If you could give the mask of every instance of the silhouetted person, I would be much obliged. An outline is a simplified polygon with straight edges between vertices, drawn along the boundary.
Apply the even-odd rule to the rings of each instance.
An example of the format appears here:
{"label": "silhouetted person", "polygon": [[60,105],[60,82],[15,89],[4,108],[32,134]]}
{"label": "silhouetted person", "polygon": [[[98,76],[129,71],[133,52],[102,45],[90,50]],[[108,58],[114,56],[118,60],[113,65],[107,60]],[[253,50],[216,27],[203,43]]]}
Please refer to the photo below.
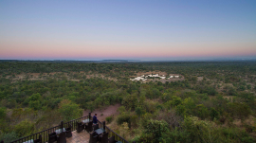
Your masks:
{"label": "silhouetted person", "polygon": [[93,117],[93,124],[97,124],[98,118],[97,120],[97,115],[96,113]]}

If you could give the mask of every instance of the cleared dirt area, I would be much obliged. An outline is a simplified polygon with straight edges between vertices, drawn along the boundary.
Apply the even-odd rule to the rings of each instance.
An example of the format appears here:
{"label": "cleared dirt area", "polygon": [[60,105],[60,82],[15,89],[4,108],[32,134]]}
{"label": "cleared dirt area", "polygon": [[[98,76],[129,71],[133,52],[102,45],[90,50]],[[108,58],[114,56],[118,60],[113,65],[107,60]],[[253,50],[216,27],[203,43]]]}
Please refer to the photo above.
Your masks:
{"label": "cleared dirt area", "polygon": [[96,74],[81,72],[73,72],[69,73],[57,72],[54,72],[50,73],[30,73],[16,74],[15,77],[10,76],[6,76],[7,79],[11,78],[13,82],[17,81],[18,80],[26,80],[24,79],[31,80],[44,80],[48,78],[52,78],[61,79],[66,78],[67,80],[76,81],[78,82],[79,81],[83,78],[81,77],[92,78],[100,78],[108,80],[117,81],[117,79],[116,78],[108,77],[102,74]]}
{"label": "cleared dirt area", "polygon": [[203,79],[203,77],[197,77],[197,81],[202,81]]}
{"label": "cleared dirt area", "polygon": [[[105,121],[106,117],[113,115],[118,115],[118,111],[116,110],[122,105],[118,104],[114,104],[116,105],[111,105],[103,109],[97,109],[92,112],[91,115],[94,116],[94,114],[98,114],[97,115],[98,120],[103,121]],[[88,115],[90,111],[88,110],[86,110],[83,112],[83,116],[87,116]]]}
{"label": "cleared dirt area", "polygon": [[87,78],[92,78],[96,77],[105,79],[114,81],[118,81],[117,80],[116,78],[108,77],[104,76],[106,75],[100,74],[89,74],[91,75],[86,75]]}

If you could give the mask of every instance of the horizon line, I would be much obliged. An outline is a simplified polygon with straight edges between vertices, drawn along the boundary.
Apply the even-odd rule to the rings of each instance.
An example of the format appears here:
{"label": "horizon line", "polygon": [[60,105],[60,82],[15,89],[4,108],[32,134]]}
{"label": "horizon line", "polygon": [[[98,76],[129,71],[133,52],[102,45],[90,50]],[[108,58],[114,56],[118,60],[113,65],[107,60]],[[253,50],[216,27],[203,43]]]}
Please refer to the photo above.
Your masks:
{"label": "horizon line", "polygon": [[88,60],[70,59],[0,59],[0,62],[6,61],[12,62],[16,61],[25,62],[111,62],[116,62],[120,63],[125,62],[230,62],[234,61],[236,62],[249,61],[253,62],[254,60],[256,63],[256,58],[252,59],[196,59],[176,60],[140,60],[132,59],[134,60],[120,59],[104,59],[92,60],[94,59]]}

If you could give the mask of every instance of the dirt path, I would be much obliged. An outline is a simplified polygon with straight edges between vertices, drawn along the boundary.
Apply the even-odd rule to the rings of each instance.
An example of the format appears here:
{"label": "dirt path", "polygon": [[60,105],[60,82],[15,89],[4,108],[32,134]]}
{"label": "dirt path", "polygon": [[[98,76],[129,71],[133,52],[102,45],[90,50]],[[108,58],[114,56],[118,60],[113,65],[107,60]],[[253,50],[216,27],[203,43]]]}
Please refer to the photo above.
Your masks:
{"label": "dirt path", "polygon": [[[118,113],[117,109],[122,105],[119,104],[114,104],[116,105],[111,105],[107,107],[104,109],[97,109],[92,112],[91,114],[93,117],[95,113],[97,113],[97,117],[99,121],[105,121],[106,117],[113,115],[117,115]],[[90,111],[89,110],[85,110],[83,113],[83,117],[84,116],[88,115]]]}

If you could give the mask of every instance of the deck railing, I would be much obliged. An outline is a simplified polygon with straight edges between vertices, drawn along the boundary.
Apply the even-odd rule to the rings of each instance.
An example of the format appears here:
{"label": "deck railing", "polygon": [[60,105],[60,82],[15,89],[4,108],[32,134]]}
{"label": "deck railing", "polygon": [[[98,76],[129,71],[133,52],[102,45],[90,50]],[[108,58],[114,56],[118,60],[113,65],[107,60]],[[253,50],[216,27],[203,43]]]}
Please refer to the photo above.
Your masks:
{"label": "deck railing", "polygon": [[[91,119],[91,115],[90,112],[88,116],[84,116],[80,118],[72,120],[51,128],[35,133],[28,136],[24,137],[21,138],[11,142],[12,143],[22,143],[29,140],[34,139],[32,140],[38,139],[41,134],[42,139],[42,143],[48,142],[49,136],[49,134],[55,132],[56,130],[64,127],[65,128],[71,127],[71,131],[75,131],[77,127],[77,122],[80,122],[85,119]],[[108,133],[108,137],[110,137],[114,136],[115,140],[121,141],[123,143],[129,143],[129,142],[112,130],[109,127],[105,126],[105,122],[100,122],[99,120],[99,126],[100,128],[104,128],[104,130]]]}
{"label": "deck railing", "polygon": [[[110,137],[114,136],[115,140],[120,141],[123,143],[130,143],[128,141],[115,132],[108,127],[106,126],[105,125],[105,122],[102,122],[98,121],[99,123],[99,127],[102,128],[108,133],[108,137]],[[105,128],[104,127],[104,126],[106,127]]]}
{"label": "deck railing", "polygon": [[88,116],[84,116],[80,118],[69,121],[65,123],[63,123],[63,125],[60,124],[60,125],[44,130],[30,135],[25,137],[23,137],[14,141],[10,142],[13,143],[22,143],[29,140],[34,139],[32,140],[38,139],[41,134],[42,137],[42,141],[43,143],[48,142],[49,136],[49,134],[55,132],[56,130],[61,128],[61,126],[65,127],[63,128],[68,128],[69,126],[71,127],[71,131],[75,131],[77,126],[77,122],[81,122],[79,121],[89,118],[90,114]]}

